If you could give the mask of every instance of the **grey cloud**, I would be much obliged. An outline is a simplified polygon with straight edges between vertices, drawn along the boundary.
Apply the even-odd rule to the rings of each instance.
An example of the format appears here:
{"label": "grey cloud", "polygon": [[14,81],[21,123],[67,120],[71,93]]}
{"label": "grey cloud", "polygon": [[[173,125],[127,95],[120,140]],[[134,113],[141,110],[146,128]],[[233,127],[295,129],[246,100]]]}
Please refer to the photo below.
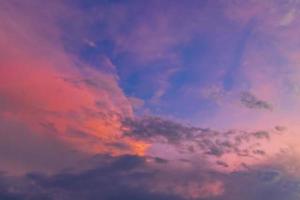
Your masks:
{"label": "grey cloud", "polygon": [[155,142],[166,143],[173,145],[182,153],[201,153],[209,156],[220,157],[224,155],[224,154],[233,153],[239,156],[263,156],[266,152],[259,148],[261,142],[268,142],[272,136],[268,131],[242,131],[236,130],[222,131],[218,131],[210,129],[186,125],[176,122],[157,117],[140,117],[142,118],[127,119],[123,120],[123,125],[124,135],[127,137],[131,137],[155,143]]}
{"label": "grey cloud", "polygon": [[269,102],[265,101],[259,99],[251,93],[249,92],[242,92],[240,98],[241,103],[246,107],[252,109],[260,109],[269,110],[269,111],[273,110],[273,107]]}
{"label": "grey cloud", "polygon": [[[164,167],[155,162],[151,164],[147,161],[148,158],[129,155],[114,157],[107,155],[97,155],[94,159],[98,160],[98,164],[89,169],[77,172],[62,172],[55,175],[48,175],[35,173],[31,173],[21,177],[11,177],[4,174],[0,174],[0,198],[7,200],[20,200],[18,199],[33,200],[41,199],[50,200],[91,200],[95,199],[100,200],[130,200],[134,199],[139,200],[150,200],[154,199],[163,200],[229,200],[263,200],[267,199],[278,200],[286,199],[291,200],[299,200],[300,179],[286,176],[281,172],[280,167],[271,166],[259,166],[242,171],[238,171],[230,173],[223,173],[212,170],[206,170],[198,166],[193,166],[188,170],[180,170],[180,168],[173,168],[174,163],[166,163]],[[216,195],[190,196],[188,191],[193,191],[194,187],[189,188],[186,190],[181,189],[190,185],[197,184],[197,189],[199,190],[212,181],[218,181],[224,184],[224,189],[220,194]],[[219,162],[221,166],[227,163]]]}
{"label": "grey cloud", "polygon": [[287,130],[287,128],[283,126],[275,126],[275,130],[281,132],[285,132],[283,131]]}
{"label": "grey cloud", "polygon": [[37,199],[62,200],[80,200],[85,199],[90,200],[94,199],[101,200],[116,200],[120,199],[127,200],[137,199],[150,200],[154,199],[163,200],[173,199],[178,200],[182,200],[183,198],[169,193],[157,192],[152,191],[147,182],[151,183],[156,176],[157,178],[157,171],[147,166],[145,158],[141,157],[128,155],[117,157],[112,157],[108,155],[98,155],[96,159],[100,162],[93,168],[76,173],[68,172],[64,172],[51,176],[43,174],[32,173],[20,178],[10,178],[2,177],[0,183],[0,196],[11,197],[11,199],[21,199],[32,200]]}
{"label": "grey cloud", "polygon": [[200,131],[202,130],[194,127],[192,127],[186,126],[179,123],[178,123],[158,117],[141,117],[143,118],[133,119],[128,118],[123,120],[124,134],[128,136],[137,137],[135,138],[150,140],[156,137],[163,137],[172,143],[180,141],[182,139],[186,138],[191,137],[193,133]]}
{"label": "grey cloud", "polygon": [[228,167],[229,166],[226,162],[218,160],[217,162],[216,160],[216,164],[224,167]]}
{"label": "grey cloud", "polygon": [[262,138],[269,139],[270,137],[270,136],[268,132],[266,131],[258,131],[253,133],[254,137],[258,138],[259,139],[264,139]]}
{"label": "grey cloud", "polygon": [[252,153],[258,155],[262,155],[262,156],[266,154],[266,152],[262,150],[258,149],[251,151],[254,152]]}
{"label": "grey cloud", "polygon": [[263,200],[267,199],[278,200],[286,199],[293,200],[299,199],[299,184],[299,180],[291,178],[281,176],[279,171],[267,167],[263,167],[258,169],[254,169],[246,172],[237,172],[230,175],[227,179],[227,193],[223,199],[240,200],[240,199],[247,200]]}

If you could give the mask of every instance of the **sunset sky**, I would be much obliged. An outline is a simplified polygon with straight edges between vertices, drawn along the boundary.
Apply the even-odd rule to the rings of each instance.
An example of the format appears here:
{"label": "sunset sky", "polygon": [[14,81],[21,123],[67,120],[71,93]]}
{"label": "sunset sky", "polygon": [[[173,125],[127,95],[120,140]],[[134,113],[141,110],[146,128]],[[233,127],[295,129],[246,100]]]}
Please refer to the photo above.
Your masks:
{"label": "sunset sky", "polygon": [[0,200],[300,200],[300,0],[0,0]]}

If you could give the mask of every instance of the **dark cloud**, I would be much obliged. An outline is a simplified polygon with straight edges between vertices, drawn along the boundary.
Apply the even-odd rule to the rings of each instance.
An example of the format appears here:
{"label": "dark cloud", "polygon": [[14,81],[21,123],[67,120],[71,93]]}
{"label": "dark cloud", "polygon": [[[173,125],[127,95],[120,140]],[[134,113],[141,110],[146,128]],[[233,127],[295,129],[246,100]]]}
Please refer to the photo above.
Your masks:
{"label": "dark cloud", "polygon": [[269,139],[270,137],[270,136],[268,132],[266,131],[257,131],[253,133],[254,137],[255,137],[259,139],[264,139],[262,138]]}
{"label": "dark cloud", "polygon": [[275,126],[275,130],[281,132],[285,131],[288,129],[286,127],[282,126]]}
{"label": "dark cloud", "polygon": [[148,116],[150,117],[145,117],[133,119],[128,118],[123,121],[123,126],[125,135],[135,137],[141,139],[151,140],[151,139],[159,137],[163,137],[172,143],[177,142],[185,138],[191,137],[195,133],[199,131],[204,131],[204,129],[194,128],[196,127],[186,126],[181,124],[173,121],[164,119],[160,117],[154,117]]}
{"label": "dark cloud", "polygon": [[[107,155],[97,155],[96,159],[99,163],[90,169],[74,172],[62,172],[51,176],[43,174],[33,173],[28,174],[22,177],[11,177],[1,173],[0,180],[0,198],[6,200],[33,200],[37,199],[54,200],[91,200],[95,199],[100,200],[151,200],[155,199],[162,200],[227,200],[263,200],[267,199],[278,200],[286,199],[291,200],[298,200],[300,180],[285,175],[278,167],[264,166],[259,166],[242,171],[238,171],[230,173],[223,173],[211,170],[206,170],[198,166],[194,166],[188,170],[184,170],[174,167],[174,163],[168,163],[163,167],[152,159],[155,162],[149,162],[148,158],[129,155],[114,157]],[[222,165],[226,165],[224,162],[218,162]]]}
{"label": "dark cloud", "polygon": [[259,149],[261,142],[268,142],[272,136],[268,131],[242,131],[236,130],[222,131],[218,131],[210,129],[191,126],[168,120],[158,117],[143,117],[141,118],[127,119],[123,120],[123,128],[125,136],[143,140],[152,143],[167,143],[177,147],[179,152],[188,154],[195,153],[200,153],[215,157],[220,157],[226,154],[235,154],[239,156],[251,156],[264,155],[265,153],[263,149]]}
{"label": "dark cloud", "polygon": [[216,164],[224,167],[228,167],[229,166],[226,162],[218,160],[217,162],[216,160]]}
{"label": "dark cloud", "polygon": [[266,152],[262,150],[258,149],[251,151],[254,152],[252,153],[258,155],[262,155],[262,156],[266,154]]}
{"label": "dark cloud", "polygon": [[155,162],[162,164],[164,164],[168,163],[168,160],[157,157],[154,158]]}
{"label": "dark cloud", "polygon": [[[230,176],[226,177],[227,181],[227,192],[222,199],[241,200],[239,199],[248,200],[263,200],[267,199],[278,200],[284,199],[295,200],[299,198],[299,187],[292,187],[291,185],[295,185],[295,182],[300,182],[286,177],[280,177],[280,172],[271,169],[267,168],[261,168],[244,172],[240,172],[232,173]],[[285,185],[289,185],[287,188]]]}
{"label": "dark cloud", "polygon": [[273,107],[269,102],[265,101],[259,99],[251,93],[249,92],[242,92],[240,98],[241,103],[248,108],[253,109],[258,109],[271,110],[269,111],[273,110]]}
{"label": "dark cloud", "polygon": [[163,200],[173,199],[178,200],[183,199],[180,197],[169,193],[155,192],[146,186],[152,182],[157,175],[156,170],[147,166],[145,158],[136,156],[127,155],[119,157],[112,157],[108,155],[98,155],[96,159],[99,161],[98,165],[94,168],[76,173],[64,172],[51,176],[40,174],[32,173],[20,178],[11,178],[3,176],[0,183],[1,183],[0,197],[8,197],[4,199],[26,199],[30,200],[34,199],[69,200],[95,199],[102,200],[116,200],[120,199],[127,200],[137,199],[150,200],[154,199]]}

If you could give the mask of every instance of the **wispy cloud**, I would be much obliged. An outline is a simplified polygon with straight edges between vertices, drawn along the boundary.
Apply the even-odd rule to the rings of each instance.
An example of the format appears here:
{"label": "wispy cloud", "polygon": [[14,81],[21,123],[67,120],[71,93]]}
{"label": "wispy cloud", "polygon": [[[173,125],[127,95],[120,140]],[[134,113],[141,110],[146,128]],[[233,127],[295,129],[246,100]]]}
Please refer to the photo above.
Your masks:
{"label": "wispy cloud", "polygon": [[273,106],[269,103],[265,101],[261,100],[260,100],[252,94],[248,92],[243,92],[242,94],[241,92],[241,96],[240,100],[242,104],[248,108],[253,109],[263,109],[271,111],[273,108]]}

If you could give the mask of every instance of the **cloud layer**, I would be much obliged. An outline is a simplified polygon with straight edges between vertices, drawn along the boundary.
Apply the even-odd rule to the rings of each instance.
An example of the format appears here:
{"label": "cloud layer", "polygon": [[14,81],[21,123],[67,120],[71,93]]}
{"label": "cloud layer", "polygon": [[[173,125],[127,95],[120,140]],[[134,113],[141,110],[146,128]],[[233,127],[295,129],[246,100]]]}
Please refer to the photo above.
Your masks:
{"label": "cloud layer", "polygon": [[166,1],[74,1],[2,0],[0,6],[0,199],[25,199],[74,200],[89,199],[112,200],[116,199],[235,200],[252,200],[279,199],[296,200],[300,198],[299,119],[299,24],[298,1],[279,2],[275,0],[264,2],[256,0],[244,1],[175,1],[171,3]]}

